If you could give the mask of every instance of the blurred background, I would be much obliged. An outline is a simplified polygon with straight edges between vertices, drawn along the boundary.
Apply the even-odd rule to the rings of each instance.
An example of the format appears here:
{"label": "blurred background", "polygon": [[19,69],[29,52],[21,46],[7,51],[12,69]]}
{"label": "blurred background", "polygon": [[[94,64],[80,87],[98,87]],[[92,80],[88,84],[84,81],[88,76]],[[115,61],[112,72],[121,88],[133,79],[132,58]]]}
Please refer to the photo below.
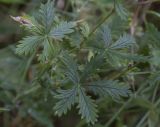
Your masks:
{"label": "blurred background", "polygon": [[[41,88],[35,95],[34,91],[38,89],[37,87],[31,87],[29,79],[30,77],[30,72],[34,73],[34,67],[31,66],[31,62],[29,58],[22,58],[15,54],[15,46],[19,40],[26,35],[27,35],[26,31],[21,28],[17,22],[13,21],[10,17],[10,15],[14,16],[31,15],[39,8],[40,4],[45,2],[45,0],[0,0],[0,108],[0,127],[67,127],[86,127],[84,120],[80,121],[80,117],[75,109],[71,112],[64,116],[60,118],[54,116],[54,113],[51,108],[54,104],[53,96],[47,95],[49,94]],[[146,55],[149,55],[148,50],[143,47],[145,44],[143,36],[146,29],[145,25],[146,21],[155,25],[158,30],[160,27],[160,2],[157,0],[124,0],[123,2],[126,9],[129,9],[130,17],[127,22],[127,26],[125,21],[122,21],[118,18],[119,23],[116,23],[115,26],[126,31],[126,32],[130,32],[130,25],[132,24],[134,33],[140,45],[140,51]],[[69,20],[78,20],[82,19],[86,20],[91,28],[95,26],[99,21],[99,20],[110,12],[114,5],[112,0],[55,0],[55,6],[57,14],[63,16]],[[144,101],[143,105],[141,100],[137,100],[137,103],[141,103],[142,108],[134,109],[137,111],[132,110],[126,113],[122,114],[122,118],[118,118],[116,123],[110,127],[134,127],[134,122],[137,117],[138,111],[143,111],[143,106],[145,107],[148,103]],[[94,125],[97,127],[101,127],[111,117],[105,114],[109,114],[113,111],[118,108],[118,105],[114,108],[109,111],[105,111],[106,108],[110,109],[114,103],[109,101],[99,107],[101,108],[100,112],[106,112],[99,117],[101,124]],[[159,66],[160,60],[160,55],[159,50],[155,52],[155,60],[152,60],[156,66]],[[139,65],[147,69],[148,65]],[[138,79],[141,80],[146,80],[143,76]],[[49,96],[49,104],[45,99]],[[126,117],[130,117],[130,113],[133,116],[129,119]],[[160,127],[160,123],[159,126],[152,126],[155,127]]]}

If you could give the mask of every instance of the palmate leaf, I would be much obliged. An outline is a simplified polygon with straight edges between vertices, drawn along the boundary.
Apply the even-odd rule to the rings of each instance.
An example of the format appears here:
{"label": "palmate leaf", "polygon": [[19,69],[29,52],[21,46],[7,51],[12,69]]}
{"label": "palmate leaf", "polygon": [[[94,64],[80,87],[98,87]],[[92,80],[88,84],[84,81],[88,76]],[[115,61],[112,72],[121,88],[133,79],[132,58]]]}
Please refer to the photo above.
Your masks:
{"label": "palmate leaf", "polygon": [[130,46],[135,44],[135,40],[134,39],[131,35],[127,34],[122,34],[124,35],[120,37],[115,43],[110,46],[111,49],[121,49],[130,47]]}
{"label": "palmate leaf", "polygon": [[63,115],[61,114],[66,114],[68,109],[69,110],[70,110],[72,105],[76,102],[77,93],[78,89],[77,91],[77,86],[75,86],[71,89],[67,90],[58,90],[58,94],[54,97],[60,100],[56,103],[56,104],[54,108],[56,112],[55,113],[59,116]]}
{"label": "palmate leaf", "polygon": [[42,40],[43,39],[39,36],[30,36],[23,38],[23,40],[21,40],[19,45],[17,45],[16,52],[17,54],[22,55],[22,54],[27,55],[33,53],[41,42]]}
{"label": "palmate leaf", "polygon": [[61,23],[56,26],[56,27],[52,29],[49,35],[51,35],[49,36],[55,39],[59,40],[63,39],[66,35],[71,33],[75,31],[73,29],[76,25],[76,23],[74,22],[70,22],[62,21],[64,22],[59,22]]}
{"label": "palmate leaf", "polygon": [[62,56],[61,58],[60,56],[60,59],[64,65],[66,69],[65,70],[65,74],[69,80],[70,79],[73,83],[74,84],[78,84],[80,79],[79,76],[78,71],[78,67],[76,63],[75,62],[72,57],[71,58],[67,52],[64,52]]}
{"label": "palmate leaf", "polygon": [[79,114],[81,114],[81,118],[85,118],[85,119],[87,123],[91,123],[94,124],[97,120],[97,116],[98,118],[97,112],[98,112],[96,108],[97,107],[93,101],[90,97],[91,96],[87,96],[85,92],[84,88],[79,88],[78,95],[79,95],[78,104],[77,108],[79,108]]}
{"label": "palmate leaf", "polygon": [[52,2],[49,0],[48,1],[46,4],[42,4],[39,11],[39,19],[42,24],[44,27],[47,33],[49,32],[53,24],[55,16],[54,9],[54,1]]}
{"label": "palmate leaf", "polygon": [[113,99],[118,100],[122,97],[128,97],[131,92],[129,89],[129,86],[123,84],[118,82],[119,81],[105,80],[101,80],[103,81],[98,81],[90,83],[88,86],[89,90],[93,91],[96,95],[105,96],[111,96]]}

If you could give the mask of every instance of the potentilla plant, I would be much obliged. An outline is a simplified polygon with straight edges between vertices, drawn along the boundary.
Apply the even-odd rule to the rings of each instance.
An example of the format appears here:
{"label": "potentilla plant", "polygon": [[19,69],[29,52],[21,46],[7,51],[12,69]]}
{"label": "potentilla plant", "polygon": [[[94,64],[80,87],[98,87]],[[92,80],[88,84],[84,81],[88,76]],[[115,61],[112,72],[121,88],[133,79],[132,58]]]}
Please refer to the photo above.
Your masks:
{"label": "potentilla plant", "polygon": [[[126,100],[131,94],[131,88],[129,83],[119,78],[124,75],[133,68],[133,61],[138,62],[146,61],[146,58],[130,52],[131,47],[136,47],[135,39],[129,33],[122,33],[119,37],[119,34],[115,35],[112,31],[112,25],[104,23],[108,16],[99,24],[95,28],[89,27],[88,23],[82,20],[70,21],[63,20],[55,11],[54,2],[49,1],[45,4],[42,4],[39,10],[35,15],[35,17],[30,17],[26,18],[18,16],[19,17],[11,17],[16,21],[20,23],[30,34],[22,39],[17,46],[16,51],[17,54],[23,57],[32,56],[37,73],[34,76],[33,83],[38,82],[42,88],[50,89],[54,98],[56,103],[52,109],[54,109],[55,115],[61,116],[73,107],[76,107],[83,120],[84,118],[88,124],[93,124],[97,121],[98,115],[98,105],[99,100],[109,96],[115,101],[122,102]],[[128,14],[121,4],[115,2],[114,8],[110,15],[116,11],[123,20],[127,18]],[[125,68],[115,74],[109,73],[109,69],[113,68]],[[104,73],[105,69],[108,73]],[[43,82],[49,83],[47,85]],[[131,66],[127,66],[131,63]]]}

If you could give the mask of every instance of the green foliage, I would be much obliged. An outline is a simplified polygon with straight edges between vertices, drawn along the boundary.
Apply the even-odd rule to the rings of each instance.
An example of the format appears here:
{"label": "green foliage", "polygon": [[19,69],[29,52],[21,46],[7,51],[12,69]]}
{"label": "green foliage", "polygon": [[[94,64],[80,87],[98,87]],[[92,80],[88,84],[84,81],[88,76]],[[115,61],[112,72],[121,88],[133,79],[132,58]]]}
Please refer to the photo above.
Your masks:
{"label": "green foliage", "polygon": [[45,39],[43,43],[44,48],[42,53],[41,56],[45,58],[44,59],[43,61],[47,60],[52,58],[53,55],[51,54],[54,54],[54,47],[53,43],[52,43],[47,39]]}
{"label": "green foliage", "polygon": [[113,49],[119,49],[126,48],[134,44],[135,42],[133,38],[132,37],[132,36],[125,34],[119,38],[114,44],[112,44],[110,48]]}
{"label": "green foliage", "polygon": [[55,15],[54,10],[54,2],[52,2],[48,1],[45,5],[43,3],[41,6],[39,11],[39,15],[38,16],[40,17],[38,17],[41,24],[44,28],[45,29],[45,33],[48,34],[48,33],[52,27],[52,26],[54,22]]}
{"label": "green foliage", "polygon": [[23,55],[21,54],[27,55],[30,53],[31,53],[41,47],[43,47],[43,49],[41,52],[39,60],[43,61],[47,60],[53,56],[52,51],[54,46],[53,45],[54,42],[51,41],[53,37],[56,40],[60,40],[64,38],[66,35],[71,33],[75,31],[73,29],[76,25],[76,23],[74,22],[69,22],[63,21],[59,23],[57,23],[55,19],[54,6],[54,2],[49,1],[45,4],[42,4],[36,18],[32,18],[31,20],[32,24],[31,26],[26,26],[25,24],[26,29],[30,31],[34,35],[30,36],[29,36],[23,39],[24,40],[19,42],[22,43],[18,45],[16,50],[19,55]]}
{"label": "green foliage", "polygon": [[100,55],[98,55],[93,58],[88,62],[86,64],[84,68],[84,70],[81,77],[82,81],[88,78],[92,75],[94,74],[92,73],[96,73],[96,70],[101,67],[104,62],[104,57],[101,53]]}
{"label": "green foliage", "polygon": [[28,111],[31,116],[38,121],[43,125],[45,125],[47,127],[53,127],[51,120],[48,118],[47,117],[44,113],[36,111],[35,109],[29,109],[29,111]]}
{"label": "green foliage", "polygon": [[102,30],[102,34],[101,32],[103,41],[104,42],[106,47],[110,47],[110,46],[112,42],[111,30],[110,30],[108,26],[104,27]]}
{"label": "green foliage", "polygon": [[[118,40],[114,42],[113,43],[113,38],[111,34],[112,32],[109,27],[110,26],[104,26],[100,31],[98,37],[99,35],[102,41],[102,45],[99,44],[99,43],[93,46],[91,45],[93,47],[97,49],[99,49],[97,50],[104,53],[100,53],[100,56],[104,58],[106,58],[107,62],[111,65],[116,67],[120,60],[132,60],[136,62],[145,62],[149,60],[149,57],[146,57],[142,55],[128,53],[127,50],[128,49],[132,47],[130,46],[134,46],[136,45],[135,40],[131,35],[127,34],[123,34],[123,36],[120,36]],[[86,72],[92,65],[92,63],[88,63],[91,64],[86,68]],[[100,64],[101,58],[99,56],[99,60],[96,61]]]}
{"label": "green foliage", "polygon": [[79,88],[79,93],[78,91],[79,96],[79,100],[78,104],[79,102],[78,106],[79,110],[79,114],[81,114],[81,118],[85,118],[87,122],[87,123],[91,123],[94,124],[97,120],[98,115],[97,117],[97,111],[96,106],[93,101],[90,97],[86,95],[85,90],[83,88]]}
{"label": "green foliage", "polygon": [[[61,70],[63,76],[61,78],[65,78],[67,84],[62,83],[66,86],[69,82],[72,86],[72,88],[66,90],[60,89],[56,92],[54,97],[59,100],[54,107],[55,113],[59,116],[67,113],[68,109],[72,109],[70,107],[76,103],[78,104],[79,114],[81,114],[81,118],[85,118],[87,123],[91,123],[94,124],[97,120],[98,115],[97,114],[98,110],[96,105],[93,99],[87,94],[87,90],[85,86],[87,80],[91,78],[96,74],[98,69],[101,69],[105,61],[106,55],[108,53],[112,53],[114,56],[115,54],[119,57],[125,58],[129,57],[131,60],[137,58],[136,56],[130,57],[126,54],[119,55],[119,50],[126,49],[135,44],[135,40],[131,35],[125,34],[119,38],[115,43],[113,41],[110,28],[108,26],[104,26],[100,32],[100,36],[103,42],[102,49],[97,55],[93,51],[93,58],[85,64],[84,69],[79,70],[79,66],[75,61],[76,57],[72,58],[69,53],[68,49],[63,49],[63,43],[59,41],[61,41],[69,34],[73,33],[76,26],[76,22],[70,22],[64,21],[57,23],[57,19],[55,22],[55,16],[54,5],[52,2],[48,1],[45,5],[41,5],[40,11],[39,12],[38,19],[34,25],[30,29],[38,28],[43,30],[35,35],[30,36],[23,39],[17,47],[17,53],[21,55],[26,55],[31,54],[34,52],[38,52],[39,48],[43,47],[40,55],[39,60],[43,62],[47,61],[48,63],[54,59],[60,60],[61,65],[56,71]],[[87,87],[94,93],[100,95],[107,96],[111,96],[114,100],[118,100],[122,97],[128,97],[130,93],[129,86],[124,84],[117,81],[99,79],[95,81],[91,81]],[[85,23],[84,26],[80,28],[83,32],[87,34],[86,36],[83,35],[86,39],[89,35],[89,28]],[[117,7],[122,11],[124,11],[117,2],[116,9]],[[60,50],[55,50],[57,45],[58,43]],[[56,72],[55,77],[59,78]],[[65,50],[67,51],[61,51],[61,49]],[[113,54],[114,50],[116,53]]]}
{"label": "green foliage", "polygon": [[115,8],[117,13],[122,19],[126,20],[128,16],[128,11],[126,9],[126,7],[125,9],[123,4],[120,4],[122,3],[118,0],[115,0]]}
{"label": "green foliage", "polygon": [[81,30],[81,34],[82,32],[83,36],[87,38],[88,37],[90,33],[90,27],[89,26],[85,21],[82,25]]}
{"label": "green foliage", "polygon": [[[160,52],[159,35],[160,33],[157,27],[145,21],[144,26],[141,25],[142,22],[140,16],[143,11],[134,9],[142,5],[134,0],[133,8],[129,6],[128,1],[120,0],[99,1],[95,0],[90,1],[80,0],[79,1],[71,0],[66,1],[65,6],[62,11],[59,1],[53,1],[49,0],[45,4],[41,4],[39,11],[35,13],[34,17],[27,16],[21,18],[22,22],[19,21],[26,31],[30,33],[20,41],[16,48],[12,47],[6,49],[0,52],[0,67],[0,96],[3,106],[1,110],[6,112],[6,109],[10,111],[15,110],[22,120],[29,117],[29,121],[32,118],[38,121],[32,125],[52,127],[54,122],[54,126],[73,126],[80,127],[90,125],[97,127],[106,127],[113,126],[117,127],[128,126],[132,126],[143,127],[147,125],[155,127],[158,125],[160,100],[158,95],[160,79],[159,62]],[[127,31],[130,31],[134,24],[135,32],[131,34]],[[99,23],[97,17],[101,14],[103,18]],[[103,12],[109,14],[104,17]],[[124,125],[124,118],[127,122]],[[129,14],[134,14],[131,18]],[[24,24],[26,20],[29,24]],[[10,73],[11,69],[14,73]],[[128,121],[128,113],[130,117]],[[71,123],[68,119],[72,119]],[[62,115],[67,114],[67,117]],[[66,21],[68,19],[73,21]],[[80,116],[74,114],[79,114]]]}
{"label": "green foliage", "polygon": [[86,95],[85,90],[79,83],[79,76],[77,70],[77,65],[73,60],[72,58],[67,55],[67,53],[65,53],[63,57],[61,59],[66,68],[67,73],[66,71],[65,75],[66,74],[68,79],[69,79],[73,82],[74,86],[72,89],[66,90],[58,90],[58,94],[55,97],[60,100],[58,101],[60,102],[56,103],[55,110],[57,115],[58,114],[60,117],[64,112],[64,115],[67,111],[67,110],[71,108],[71,107],[75,102],[78,103],[79,113],[80,115],[81,113],[81,118],[85,118],[87,123],[91,123],[94,124],[97,120],[97,111],[96,106],[93,101],[90,97]]}
{"label": "green foliage", "polygon": [[128,97],[131,92],[129,89],[129,87],[123,84],[118,82],[118,81],[105,80],[101,80],[101,81],[92,82],[92,83],[88,85],[88,88],[96,94],[100,95],[101,96],[108,96],[108,95],[112,97],[112,98],[116,100],[120,99],[120,97]]}
{"label": "green foliage", "polygon": [[59,93],[54,97],[60,100],[58,101],[60,102],[57,102],[54,108],[56,112],[56,115],[57,113],[59,117],[60,116],[63,114],[66,114],[69,108],[70,111],[72,105],[75,104],[77,96],[78,90],[77,92],[77,88],[75,85],[72,89],[66,90],[60,90],[56,91]]}
{"label": "green foliage", "polygon": [[41,37],[37,36],[33,36],[29,37],[30,36],[26,37],[21,41],[20,40],[20,44],[17,46],[16,53],[20,55],[26,54],[24,55],[32,54],[35,50],[36,52],[36,49],[39,44],[42,40]]}
{"label": "green foliage", "polygon": [[145,62],[149,61],[149,57],[148,57],[141,55],[133,54],[129,53],[125,53],[114,51],[110,51],[109,50],[110,54],[117,56],[119,58],[123,59],[132,60],[136,62]]}
{"label": "green foliage", "polygon": [[64,38],[65,36],[66,35],[71,33],[75,31],[73,29],[76,25],[76,23],[74,22],[61,22],[61,23],[57,25],[59,26],[57,26],[51,30],[50,34],[49,34],[52,38],[60,40]]}
{"label": "green foliage", "polygon": [[77,71],[78,70],[78,66],[77,65],[72,58],[68,55],[66,54],[68,53],[63,53],[63,57],[62,55],[61,60],[65,66],[66,70],[65,72],[64,72],[68,79],[70,79],[73,83],[74,84],[78,84],[80,79],[79,80],[79,75]]}

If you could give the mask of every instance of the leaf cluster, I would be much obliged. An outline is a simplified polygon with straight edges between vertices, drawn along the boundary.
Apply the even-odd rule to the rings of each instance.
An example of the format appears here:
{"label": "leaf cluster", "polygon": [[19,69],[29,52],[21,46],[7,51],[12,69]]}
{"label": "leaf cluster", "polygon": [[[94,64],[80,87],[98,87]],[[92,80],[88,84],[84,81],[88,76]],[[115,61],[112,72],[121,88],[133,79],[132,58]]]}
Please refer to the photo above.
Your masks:
{"label": "leaf cluster", "polygon": [[[31,33],[31,35],[23,38],[17,46],[16,51],[17,55],[26,56],[32,55],[32,60],[35,59],[36,72],[34,82],[36,84],[40,84],[41,91],[45,92],[41,95],[46,97],[51,96],[54,98],[54,109],[55,115],[61,116],[67,113],[74,106],[76,107],[82,119],[85,119],[88,124],[95,124],[98,118],[99,106],[99,100],[103,99],[108,97],[117,102],[123,102],[132,95],[130,84],[131,84],[129,80],[131,76],[128,73],[134,69],[133,71],[137,71],[135,67],[134,63],[144,63],[149,61],[149,58],[139,54],[131,52],[132,48],[137,48],[136,39],[131,35],[125,32],[121,32],[123,25],[119,25],[115,28],[115,24],[119,24],[119,21],[112,21],[112,23],[105,24],[95,30],[91,31],[91,29],[87,23],[78,23],[75,21],[63,21],[55,14],[54,2],[49,1],[45,4],[42,4],[38,12],[36,17],[30,18],[32,25],[30,26],[25,26],[27,30]],[[116,0],[114,4],[114,8],[120,19],[124,23],[129,15],[123,4],[120,1]],[[152,42],[153,47],[158,45],[156,37],[158,38],[159,32],[150,26],[153,31],[152,36],[146,35]],[[129,63],[132,63],[132,68],[128,67]],[[111,70],[117,71],[115,76]],[[35,117],[36,112],[30,113]],[[120,71],[117,69],[122,68]],[[94,37],[90,37],[94,35]]]}

